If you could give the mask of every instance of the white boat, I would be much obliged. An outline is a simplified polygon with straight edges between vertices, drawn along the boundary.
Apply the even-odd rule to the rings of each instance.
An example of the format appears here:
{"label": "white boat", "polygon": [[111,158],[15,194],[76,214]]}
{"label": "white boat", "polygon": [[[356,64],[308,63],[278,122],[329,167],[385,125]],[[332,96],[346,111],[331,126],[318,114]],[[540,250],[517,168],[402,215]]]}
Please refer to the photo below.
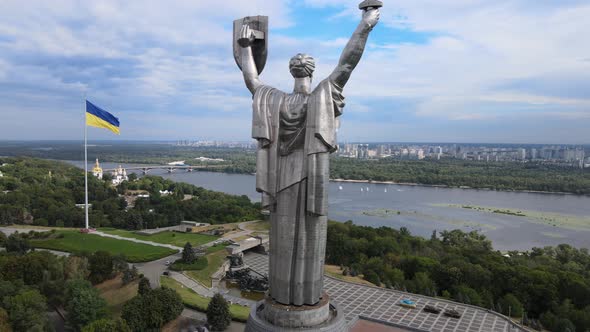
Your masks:
{"label": "white boat", "polygon": [[388,192],[387,189],[384,189],[384,192],[387,193]]}
{"label": "white boat", "polygon": [[339,186],[339,190],[343,190],[343,187],[341,186]]}
{"label": "white boat", "polygon": [[367,193],[368,192],[370,191],[368,186],[366,189]]}
{"label": "white boat", "polygon": [[361,192],[364,192],[364,190],[365,189],[361,188]]}

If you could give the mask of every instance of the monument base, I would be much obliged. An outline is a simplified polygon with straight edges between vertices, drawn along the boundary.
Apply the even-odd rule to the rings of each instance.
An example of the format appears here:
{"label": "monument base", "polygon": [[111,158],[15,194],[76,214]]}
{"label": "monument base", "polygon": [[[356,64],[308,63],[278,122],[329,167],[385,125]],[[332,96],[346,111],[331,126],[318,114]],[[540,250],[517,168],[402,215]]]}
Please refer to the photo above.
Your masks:
{"label": "monument base", "polygon": [[292,306],[280,304],[269,298],[258,302],[252,309],[245,330],[247,332],[283,332],[300,331],[339,332],[348,330],[344,317],[343,312],[339,311],[335,303],[330,303],[328,295],[325,292],[324,295],[319,303],[313,306]]}

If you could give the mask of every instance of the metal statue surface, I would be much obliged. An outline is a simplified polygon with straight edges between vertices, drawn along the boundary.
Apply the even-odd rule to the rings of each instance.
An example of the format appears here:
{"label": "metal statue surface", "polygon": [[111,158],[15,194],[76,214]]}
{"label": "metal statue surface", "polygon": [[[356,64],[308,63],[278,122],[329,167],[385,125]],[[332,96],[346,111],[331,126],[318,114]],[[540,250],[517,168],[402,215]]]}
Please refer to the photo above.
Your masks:
{"label": "metal statue surface", "polygon": [[[253,16],[235,20],[233,28],[234,37],[233,50],[236,63],[240,69],[242,68],[241,51],[242,45],[246,46],[250,46],[258,74],[261,74],[265,66],[268,52],[267,50],[268,40],[268,16]],[[247,38],[241,36],[242,27],[246,25],[251,29],[251,34],[249,34]]]}
{"label": "metal statue surface", "polygon": [[256,190],[262,193],[262,205],[269,209],[271,222],[270,239],[269,296],[278,303],[299,306],[303,305],[312,306],[320,302],[323,292],[323,277],[327,227],[329,168],[329,155],[337,149],[336,134],[344,106],[343,89],[361,58],[370,32],[378,22],[380,1],[370,0],[358,5],[362,10],[362,19],[344,49],[337,66],[329,76],[312,89],[312,80],[315,64],[314,58],[306,54],[296,54],[289,62],[289,70],[294,79],[294,89],[292,93],[282,92],[261,82],[259,75],[262,68],[259,63],[262,56],[266,61],[266,52],[252,49],[256,45],[263,45],[265,51],[268,32],[253,28],[252,18],[241,26],[239,34],[234,37],[234,45],[240,49],[235,59],[242,70],[246,85],[253,95],[253,110],[252,137],[258,141],[257,157]]}

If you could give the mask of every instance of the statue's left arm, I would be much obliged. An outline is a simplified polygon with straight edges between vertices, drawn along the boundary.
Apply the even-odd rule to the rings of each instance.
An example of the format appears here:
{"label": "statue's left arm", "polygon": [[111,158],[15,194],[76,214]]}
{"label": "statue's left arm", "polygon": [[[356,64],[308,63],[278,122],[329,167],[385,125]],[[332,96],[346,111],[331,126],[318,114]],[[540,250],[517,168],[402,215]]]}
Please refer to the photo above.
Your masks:
{"label": "statue's left arm", "polygon": [[343,88],[349,79],[352,72],[360,60],[364,51],[368,38],[369,34],[373,28],[378,22],[380,14],[378,8],[369,8],[368,10],[364,10],[362,19],[345,48],[340,58],[338,65],[329,77],[331,81]]}

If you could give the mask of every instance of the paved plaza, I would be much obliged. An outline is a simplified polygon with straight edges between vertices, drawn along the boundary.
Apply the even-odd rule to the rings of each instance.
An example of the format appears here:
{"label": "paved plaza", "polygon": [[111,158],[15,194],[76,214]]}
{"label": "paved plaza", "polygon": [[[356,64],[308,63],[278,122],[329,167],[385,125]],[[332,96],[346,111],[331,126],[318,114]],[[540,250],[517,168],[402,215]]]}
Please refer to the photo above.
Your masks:
{"label": "paved plaza", "polygon": [[[449,301],[387,289],[345,282],[331,277],[326,277],[324,284],[325,289],[344,312],[346,321],[350,324],[355,322],[359,316],[397,325],[411,328],[415,331],[456,332],[472,331],[493,332],[524,331],[513,325],[505,318],[486,310]],[[268,274],[268,256],[255,253],[246,253],[244,260],[252,269],[262,274]],[[432,314],[423,311],[424,306],[429,304],[443,309],[454,309],[461,313],[462,317],[458,319],[447,317],[442,314]],[[401,299],[410,299],[416,302],[417,308],[412,310],[397,305]]]}

